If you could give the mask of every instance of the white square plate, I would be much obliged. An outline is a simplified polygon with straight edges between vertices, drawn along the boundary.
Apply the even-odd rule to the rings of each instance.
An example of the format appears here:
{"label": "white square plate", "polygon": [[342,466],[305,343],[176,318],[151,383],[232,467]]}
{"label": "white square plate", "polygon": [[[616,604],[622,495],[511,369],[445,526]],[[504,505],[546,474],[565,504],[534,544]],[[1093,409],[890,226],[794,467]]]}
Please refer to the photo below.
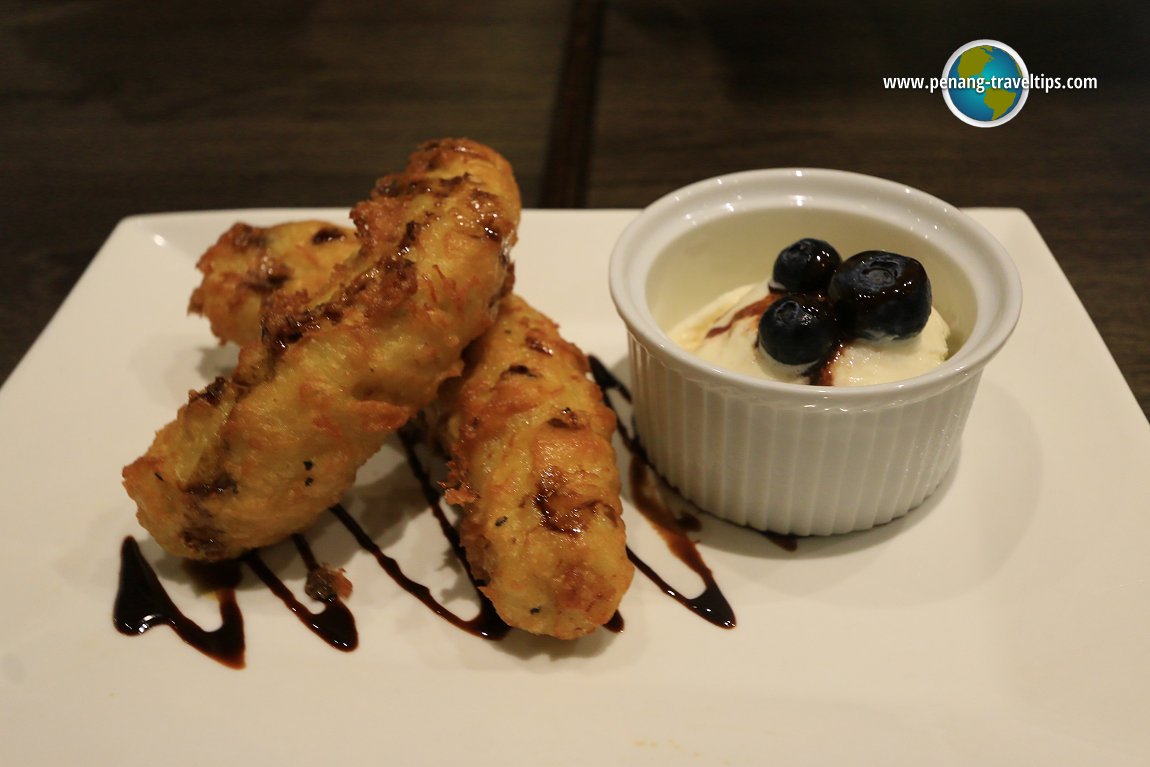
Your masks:
{"label": "white square plate", "polygon": [[[164,626],[139,637],[123,636],[111,624],[122,539],[134,535],[184,611],[211,628],[218,609],[137,527],[119,475],[187,396],[231,362],[231,351],[216,346],[203,319],[184,314],[198,255],[236,219],[259,225],[312,217],[345,221],[337,210],[228,211],[131,217],[120,224],[37,343],[0,391],[0,485],[4,492],[0,571],[7,595],[0,635],[0,762],[13,765],[392,764],[592,765],[923,764],[1150,764],[1150,428],[1091,322],[1029,219],[1020,210],[970,210],[1016,258],[1027,292],[1018,331],[984,376],[956,469],[931,501],[902,520],[868,533],[800,542],[792,553],[753,533],[707,518],[693,537],[738,618],[728,631],[697,618],[639,573],[621,608],[626,628],[567,644],[514,633],[500,643],[453,629],[401,589],[337,525],[321,524],[311,537],[320,558],[347,569],[361,646],[350,654],[331,649],[301,626],[249,573],[238,594],[247,634],[247,668],[233,671],[193,651]],[[558,320],[566,335],[617,372],[625,370],[625,333],[607,294],[606,265],[612,244],[634,211],[527,211],[516,253],[519,293]],[[390,446],[363,471],[354,497],[373,514],[375,539],[410,572],[468,615],[467,597],[454,595],[445,546]],[[701,588],[633,506],[626,511],[632,548],[686,594]],[[275,548],[264,556],[294,579],[289,552]]]}

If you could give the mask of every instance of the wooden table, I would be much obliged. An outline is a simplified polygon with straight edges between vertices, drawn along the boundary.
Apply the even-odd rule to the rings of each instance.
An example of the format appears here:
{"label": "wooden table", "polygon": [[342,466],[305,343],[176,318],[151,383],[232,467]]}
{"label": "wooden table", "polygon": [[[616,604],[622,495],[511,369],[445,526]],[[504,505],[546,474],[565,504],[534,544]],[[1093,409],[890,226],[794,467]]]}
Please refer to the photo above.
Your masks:
{"label": "wooden table", "polygon": [[[1041,9],[982,1],[945,16],[911,3],[840,4],[631,0],[490,0],[484,4],[297,0],[278,4],[194,2],[8,0],[0,17],[0,143],[0,264],[0,381],[12,371],[119,218],[132,214],[187,209],[350,205],[425,138],[464,134],[496,146],[514,162],[528,205],[546,207],[638,207],[688,181],[744,168],[799,165],[840,168],[896,179],[963,206],[1019,207],[1032,216],[1110,348],[1144,411],[1150,413],[1150,258],[1146,246],[1150,193],[1150,54],[1145,46],[1150,10],[1135,2],[1048,4]],[[969,127],[950,114],[938,92],[884,89],[883,76],[936,76],[957,46],[982,37],[1002,40],[1019,52],[1035,75],[1096,77],[1095,90],[1033,92],[1016,120],[991,130]]]}

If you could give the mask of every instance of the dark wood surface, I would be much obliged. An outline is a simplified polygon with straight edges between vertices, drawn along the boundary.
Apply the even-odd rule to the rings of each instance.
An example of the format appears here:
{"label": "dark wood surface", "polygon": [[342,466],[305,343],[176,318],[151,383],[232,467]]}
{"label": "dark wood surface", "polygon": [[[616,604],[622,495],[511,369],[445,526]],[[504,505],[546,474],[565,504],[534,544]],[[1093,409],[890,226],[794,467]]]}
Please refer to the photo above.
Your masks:
{"label": "dark wood surface", "polygon": [[[124,0],[0,2],[0,266],[0,381],[10,374],[118,220],[132,214],[171,210],[350,205],[425,138],[463,134],[494,145],[515,164],[528,206],[640,207],[676,186],[714,174],[757,167],[806,165],[854,170],[903,181],[962,206],[1016,206],[1031,215],[1093,318],[1145,412],[1150,413],[1150,257],[1146,245],[1150,202],[1150,7],[1136,2],[964,2],[945,14],[921,3],[752,2],[748,0],[490,0],[485,3],[288,0],[282,3]],[[957,46],[980,37],[1002,40],[1020,53],[1033,75],[1097,77],[1096,90],[1032,92],[1020,116],[1000,128],[976,129],[954,119],[937,93],[883,89],[883,76],[935,76]]]}

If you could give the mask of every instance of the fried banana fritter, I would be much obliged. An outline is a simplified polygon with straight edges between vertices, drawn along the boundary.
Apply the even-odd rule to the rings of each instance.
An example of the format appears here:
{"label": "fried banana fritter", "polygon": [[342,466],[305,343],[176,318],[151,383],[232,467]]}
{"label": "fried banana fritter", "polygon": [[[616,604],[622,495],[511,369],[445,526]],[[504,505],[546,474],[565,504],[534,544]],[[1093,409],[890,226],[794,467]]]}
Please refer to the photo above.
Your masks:
{"label": "fried banana fritter", "polygon": [[346,261],[358,251],[359,243],[354,230],[321,221],[298,221],[261,228],[238,222],[198,259],[197,268],[204,274],[202,284],[192,294],[189,304],[189,312],[203,315],[209,320],[213,334],[221,340],[244,344],[257,342],[260,338],[261,319],[272,296],[278,294],[310,293],[328,282],[335,266]]}
{"label": "fried banana fritter", "polygon": [[432,420],[451,457],[447,501],[463,506],[460,535],[473,576],[507,624],[535,633],[567,639],[585,635],[611,619],[632,579],[633,567],[627,556],[618,471],[612,442],[616,422],[597,385],[588,378],[589,365],[584,353],[561,337],[555,324],[516,295],[506,296],[495,325],[467,349],[465,375],[445,383]]}
{"label": "fried banana fritter", "polygon": [[[504,298],[496,324],[464,353],[469,362],[461,379],[447,382],[429,414],[439,422],[440,442],[454,457],[449,499],[466,509],[462,535],[471,569],[507,623],[540,634],[572,639],[590,632],[611,618],[633,575],[627,556],[623,521],[619,518],[618,477],[610,442],[614,427],[613,414],[602,405],[597,387],[586,378],[587,361],[580,351],[559,337],[556,325],[517,296]],[[215,261],[195,295],[204,305],[258,307],[271,301],[277,291],[311,294],[327,281],[314,265],[331,255],[312,252],[323,246],[311,233],[333,231],[312,222],[280,224],[254,233],[265,241],[254,247],[235,247],[236,231],[245,241],[253,236],[236,226],[200,261]],[[259,333],[258,310],[211,322],[221,340]],[[232,276],[259,274],[270,250],[277,268],[294,276],[292,281],[253,290],[250,278],[238,279]]]}
{"label": "fried banana fritter", "polygon": [[307,527],[352,485],[358,467],[378,450],[385,438],[433,400],[442,381],[461,372],[463,348],[491,326],[511,275],[509,249],[515,240],[520,210],[519,193],[509,163],[489,147],[465,140],[445,140],[421,146],[402,173],[382,177],[369,198],[351,211],[361,247],[351,259],[335,268],[331,280],[311,297],[275,292],[265,308],[260,341],[242,347],[235,373],[191,394],[174,421],[159,431],[148,453],[123,469],[124,485],[137,504],[139,522],[172,554],[199,560],[220,560],[278,541]]}

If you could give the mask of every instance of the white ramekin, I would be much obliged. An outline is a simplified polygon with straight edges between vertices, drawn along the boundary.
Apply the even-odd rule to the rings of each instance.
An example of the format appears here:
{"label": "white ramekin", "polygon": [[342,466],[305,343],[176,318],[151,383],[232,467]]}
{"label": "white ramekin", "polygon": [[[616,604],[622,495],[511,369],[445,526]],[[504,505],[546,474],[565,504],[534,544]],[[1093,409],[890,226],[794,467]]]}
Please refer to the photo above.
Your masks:
{"label": "white ramekin", "polygon": [[[819,169],[777,169],[741,172],[697,182],[665,196],[646,208],[620,237],[612,253],[609,276],[612,298],[628,330],[635,428],[655,469],[682,495],[713,515],[753,528],[800,535],[845,533],[889,522],[919,505],[937,488],[953,462],[983,368],[1010,337],[1020,312],[1023,289],[1012,260],[993,236],[954,206],[907,186],[859,174]],[[861,250],[889,250],[918,258],[931,276],[935,305],[952,328],[951,356],[940,368],[900,382],[851,388],[817,387],[771,382],[718,369],[677,346],[666,333],[675,323],[726,290],[765,278],[779,250],[803,236],[829,240],[845,258]]]}

